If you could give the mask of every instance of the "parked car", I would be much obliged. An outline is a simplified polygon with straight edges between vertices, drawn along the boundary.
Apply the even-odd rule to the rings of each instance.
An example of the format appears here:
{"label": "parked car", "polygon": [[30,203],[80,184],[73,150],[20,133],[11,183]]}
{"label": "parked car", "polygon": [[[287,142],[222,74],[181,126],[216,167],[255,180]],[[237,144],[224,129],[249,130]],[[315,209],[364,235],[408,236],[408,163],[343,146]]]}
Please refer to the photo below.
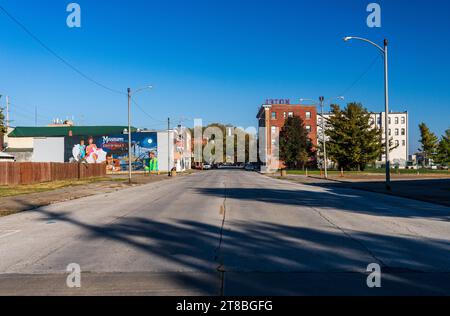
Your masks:
{"label": "parked car", "polygon": [[246,164],[244,168],[246,171],[254,171],[256,170],[254,165],[252,164]]}
{"label": "parked car", "polygon": [[203,166],[203,170],[211,170],[212,168],[213,167],[209,164],[204,164]]}

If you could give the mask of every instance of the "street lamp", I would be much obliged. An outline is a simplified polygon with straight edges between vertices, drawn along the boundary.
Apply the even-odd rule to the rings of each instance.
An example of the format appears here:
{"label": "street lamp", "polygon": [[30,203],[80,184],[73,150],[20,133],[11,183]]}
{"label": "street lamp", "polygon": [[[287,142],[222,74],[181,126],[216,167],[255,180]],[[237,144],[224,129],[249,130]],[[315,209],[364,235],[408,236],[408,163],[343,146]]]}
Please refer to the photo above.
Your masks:
{"label": "street lamp", "polygon": [[131,127],[131,103],[132,95],[136,94],[144,90],[154,88],[150,85],[145,87],[144,87],[132,92],[131,88],[127,88],[128,102],[128,152],[129,158],[128,156],[129,164],[129,182],[131,185],[132,181],[132,174],[131,149],[132,137],[131,132],[132,134]]}
{"label": "street lamp", "polygon": [[388,77],[388,40],[384,38],[384,48],[377,44],[367,39],[359,37],[345,37],[343,41],[347,42],[351,40],[358,40],[366,42],[374,46],[383,54],[384,58],[384,74],[385,74],[384,78],[385,84],[385,149],[386,171],[386,186],[387,190],[391,190],[390,162],[389,128],[389,87],[388,82],[389,84]]}
{"label": "street lamp", "polygon": [[[321,116],[322,120],[321,124],[322,128],[322,141],[323,145],[324,165],[324,173],[325,179],[328,179],[328,165],[327,156],[326,145],[325,126],[324,107],[325,99],[323,96],[319,97],[319,98],[321,110]],[[332,102],[330,101],[341,99],[339,100],[344,100],[345,98],[344,96],[340,96],[338,97],[332,98],[326,101],[327,102]],[[300,102],[307,101],[312,101],[314,105],[318,105],[314,100],[310,99],[300,99]]]}

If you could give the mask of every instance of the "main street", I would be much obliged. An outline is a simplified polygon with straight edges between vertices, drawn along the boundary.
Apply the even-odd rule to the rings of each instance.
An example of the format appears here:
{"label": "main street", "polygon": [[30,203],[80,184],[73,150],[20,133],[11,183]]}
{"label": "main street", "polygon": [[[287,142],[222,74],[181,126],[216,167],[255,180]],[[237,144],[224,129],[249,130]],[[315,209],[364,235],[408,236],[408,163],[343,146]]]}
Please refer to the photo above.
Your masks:
{"label": "main street", "polygon": [[[450,294],[450,208],[386,195],[347,189],[315,187],[284,181],[245,171],[224,169],[204,172],[189,176],[61,203],[18,214],[0,218],[0,295],[32,294],[91,295],[107,294],[118,295],[312,295],[351,294],[355,295]],[[66,268],[71,262],[81,266],[81,288],[70,289],[66,285]],[[366,283],[368,264],[377,263],[381,268],[381,288],[369,288]]]}

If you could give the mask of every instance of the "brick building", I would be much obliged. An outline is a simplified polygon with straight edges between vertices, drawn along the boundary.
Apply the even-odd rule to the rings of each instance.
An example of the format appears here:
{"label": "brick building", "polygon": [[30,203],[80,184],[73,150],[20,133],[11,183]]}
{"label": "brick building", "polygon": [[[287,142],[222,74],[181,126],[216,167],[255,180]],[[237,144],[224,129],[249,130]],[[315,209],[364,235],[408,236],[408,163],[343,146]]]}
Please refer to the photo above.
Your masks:
{"label": "brick building", "polygon": [[260,128],[265,127],[265,132],[264,141],[265,145],[264,152],[267,157],[267,166],[273,169],[278,169],[283,167],[283,164],[278,164],[272,159],[275,154],[274,149],[277,144],[278,135],[280,130],[284,125],[287,118],[295,116],[300,117],[303,121],[305,126],[309,133],[309,138],[314,145],[317,145],[317,110],[316,106],[311,106],[296,104],[290,104],[290,100],[268,100],[265,105],[261,106],[257,114],[258,124]]}

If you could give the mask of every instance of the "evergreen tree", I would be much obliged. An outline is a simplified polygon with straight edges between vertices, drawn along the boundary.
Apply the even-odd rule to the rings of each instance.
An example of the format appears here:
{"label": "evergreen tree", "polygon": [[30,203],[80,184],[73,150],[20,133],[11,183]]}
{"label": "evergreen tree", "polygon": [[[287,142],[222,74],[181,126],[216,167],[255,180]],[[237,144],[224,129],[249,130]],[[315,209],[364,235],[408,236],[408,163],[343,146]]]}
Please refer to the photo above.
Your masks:
{"label": "evergreen tree", "polygon": [[435,134],[431,132],[427,125],[425,123],[421,123],[419,126],[421,137],[420,142],[422,146],[419,150],[423,153],[425,159],[424,164],[428,159],[432,159],[435,157],[438,145],[438,138]]}
{"label": "evergreen tree", "polygon": [[305,166],[312,155],[312,145],[303,121],[300,117],[294,116],[287,119],[284,126],[280,131],[279,140],[279,151],[280,160],[283,161],[288,168],[293,169]]}
{"label": "evergreen tree", "polygon": [[327,149],[329,157],[337,163],[339,167],[348,170],[354,169],[359,170],[364,170],[369,163],[372,163],[379,159],[383,152],[382,131],[373,127],[370,122],[370,113],[359,103],[349,103],[343,111],[336,105],[332,105],[332,114],[327,123],[326,135],[329,139],[327,143]]}
{"label": "evergreen tree", "polygon": [[450,128],[445,131],[445,135],[442,136],[442,138],[439,143],[437,151],[437,161],[441,164],[446,165],[450,165]]}

